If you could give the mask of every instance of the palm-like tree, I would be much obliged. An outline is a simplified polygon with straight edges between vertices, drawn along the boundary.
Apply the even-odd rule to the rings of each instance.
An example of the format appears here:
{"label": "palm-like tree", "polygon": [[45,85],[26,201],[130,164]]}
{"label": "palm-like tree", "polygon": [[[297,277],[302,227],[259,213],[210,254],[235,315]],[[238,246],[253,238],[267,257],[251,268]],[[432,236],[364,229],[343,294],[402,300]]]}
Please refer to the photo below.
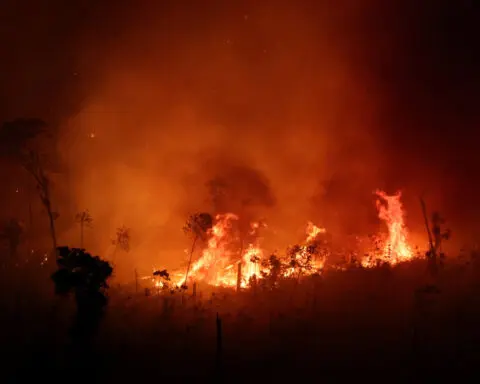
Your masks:
{"label": "palm-like tree", "polygon": [[75,219],[78,224],[79,224],[80,230],[80,247],[83,248],[84,240],[84,228],[87,227],[92,228],[93,218],[91,215],[88,210],[85,210],[80,212],[76,214]]}
{"label": "palm-like tree", "polygon": [[131,240],[130,228],[126,227],[127,226],[123,226],[116,229],[116,236],[114,240],[112,240],[112,243],[115,247],[113,254],[113,260],[111,261],[114,261],[118,250],[121,250],[125,252],[129,252],[130,248],[130,238]]}

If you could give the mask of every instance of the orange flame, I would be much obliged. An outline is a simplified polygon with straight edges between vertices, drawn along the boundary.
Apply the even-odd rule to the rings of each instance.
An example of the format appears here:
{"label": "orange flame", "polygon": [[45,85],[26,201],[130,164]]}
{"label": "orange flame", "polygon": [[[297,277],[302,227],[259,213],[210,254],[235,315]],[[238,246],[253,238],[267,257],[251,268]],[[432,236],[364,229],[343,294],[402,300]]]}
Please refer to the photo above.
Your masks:
{"label": "orange flame", "polygon": [[[262,272],[268,274],[269,270],[261,264],[264,259],[264,253],[258,242],[258,231],[261,226],[258,222],[251,223],[249,234],[254,236],[254,242],[246,245],[238,253],[238,237],[233,227],[233,223],[239,217],[231,213],[217,215],[215,224],[208,233],[209,237],[206,248],[202,252],[201,257],[193,263],[188,281],[202,281],[210,285],[232,287],[237,285],[238,274],[237,265],[241,263],[241,272],[240,287],[245,288],[252,278],[259,279],[263,277]],[[320,228],[309,222],[307,226],[307,237],[306,244],[300,248],[296,256],[299,260],[305,257],[308,247],[321,233],[325,233],[325,228]],[[312,262],[312,272],[323,268],[325,259],[321,258]],[[179,274],[174,283],[178,286],[182,285],[185,274]],[[285,271],[284,276],[289,277],[294,269]]]}
{"label": "orange flame", "polygon": [[371,267],[375,265],[377,261],[388,263],[391,265],[410,260],[415,256],[408,242],[408,233],[404,221],[404,213],[401,201],[401,192],[398,192],[394,195],[387,195],[385,192],[377,190],[376,194],[379,198],[376,202],[378,213],[378,217],[385,222],[388,228],[388,237],[386,242],[380,255],[376,255],[375,260],[371,257],[363,260],[361,264],[365,267]]}
{"label": "orange flame", "polygon": [[[251,223],[248,237],[252,240],[247,244],[242,244],[239,229],[233,224],[240,218],[232,213],[216,215],[213,227],[208,232],[208,241],[201,253],[201,257],[192,264],[188,278],[187,286],[196,281],[201,281],[210,285],[217,286],[234,287],[239,283],[242,288],[247,287],[252,279],[259,280],[271,272],[259,243],[258,230],[265,225],[255,222]],[[401,201],[401,192],[391,196],[382,191],[376,191],[378,216],[388,226],[388,235],[379,252],[374,253],[362,260],[361,264],[365,267],[374,267],[379,261],[393,265],[413,259],[414,255],[408,242],[408,235],[404,220],[404,213]],[[319,273],[324,269],[327,260],[327,250],[322,248],[319,236],[326,233],[326,229],[318,227],[309,221],[306,228],[306,240],[300,245],[296,246],[292,252],[281,261],[285,267],[282,273],[283,277],[303,276]],[[177,273],[172,280],[173,284],[180,288],[185,280],[185,273]],[[165,285],[161,282],[157,281],[156,286],[161,288]],[[241,272],[239,277],[238,265]]]}
{"label": "orange flame", "polygon": [[320,228],[316,226],[311,222],[308,222],[307,227],[307,238],[306,242],[308,243],[316,239],[316,237],[320,234],[326,233],[326,229],[324,228]]}

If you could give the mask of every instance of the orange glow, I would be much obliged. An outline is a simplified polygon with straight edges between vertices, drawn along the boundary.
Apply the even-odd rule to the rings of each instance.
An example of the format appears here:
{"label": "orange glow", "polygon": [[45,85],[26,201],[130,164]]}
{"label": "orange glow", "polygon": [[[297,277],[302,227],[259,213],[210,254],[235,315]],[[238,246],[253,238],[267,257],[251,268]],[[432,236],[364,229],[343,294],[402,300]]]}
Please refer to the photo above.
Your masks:
{"label": "orange glow", "polygon": [[[193,263],[189,276],[187,286],[195,281],[201,281],[214,286],[234,287],[237,285],[238,263],[241,263],[241,271],[240,288],[246,288],[253,279],[261,279],[271,271],[265,264],[264,252],[260,246],[257,234],[260,224],[256,222],[250,224],[250,235],[254,235],[255,241],[238,250],[238,242],[239,236],[234,229],[233,223],[239,219],[237,215],[230,213],[221,215],[217,215],[215,224],[209,232],[209,240],[199,259]],[[309,221],[306,232],[307,238],[304,244],[296,249],[292,257],[298,264],[303,266],[308,260],[309,266],[302,269],[302,275],[307,275],[321,271],[325,264],[325,255],[311,260],[309,248],[319,235],[327,231],[323,228],[319,228]],[[293,266],[286,269],[283,273],[283,277],[294,276],[298,268]],[[174,280],[174,284],[179,287],[185,279],[185,274],[178,274]],[[286,257],[283,261],[288,264]]]}
{"label": "orange glow", "polygon": [[320,228],[316,226],[311,222],[308,222],[307,227],[307,243],[313,241],[319,234],[326,233],[326,229],[324,228]]}
{"label": "orange glow", "polygon": [[398,192],[394,195],[387,195],[385,192],[377,190],[376,194],[379,198],[376,202],[378,213],[378,217],[385,222],[388,228],[388,237],[380,253],[372,257],[365,258],[362,262],[363,267],[370,267],[376,265],[377,262],[384,262],[393,265],[410,260],[415,256],[408,242],[408,232],[405,225],[404,220],[405,215],[401,201],[401,192]]}
{"label": "orange glow", "polygon": [[[209,238],[207,243],[207,247],[203,250],[202,255],[197,261],[193,263],[187,284],[197,280],[201,280],[209,284],[217,286],[222,285],[232,285],[232,281],[236,281],[235,271],[232,264],[235,256],[232,244],[233,239],[231,235],[233,221],[238,220],[238,216],[230,213],[222,215],[217,215],[215,224],[209,231]],[[179,285],[185,278],[184,274],[178,278],[177,285]]]}
{"label": "orange glow", "polygon": [[[258,222],[251,223],[249,233],[253,239],[250,243],[244,244],[240,241],[241,237],[235,224],[240,218],[236,215],[231,213],[216,215],[214,226],[208,231],[208,240],[200,258],[193,263],[189,276],[187,286],[196,281],[206,283],[213,286],[234,287],[239,283],[241,288],[245,288],[256,281],[260,281],[272,272],[272,266],[268,264],[267,254],[261,247],[258,235],[258,231],[261,226]],[[379,219],[386,223],[388,229],[388,233],[378,249],[372,249],[365,258],[361,261],[361,265],[366,268],[374,267],[382,263],[393,265],[413,259],[414,255],[408,242],[408,234],[404,221],[404,213],[401,201],[401,192],[391,196],[381,191],[376,191],[377,199],[376,204]],[[337,270],[345,270],[349,265],[327,265],[329,252],[328,248],[322,240],[321,235],[326,234],[326,230],[308,221],[306,228],[306,237],[303,243],[290,248],[284,256],[278,258],[283,267],[279,276],[285,278],[299,278],[315,274],[321,274],[326,267]],[[172,281],[175,287],[181,287],[185,278],[185,273],[176,273]],[[156,288],[163,288],[166,284],[154,279]],[[238,280],[238,267],[239,263],[241,274]],[[383,235],[379,234],[377,238],[381,240]]]}
{"label": "orange glow", "polygon": [[[272,275],[282,278],[290,278],[299,279],[306,276],[323,273],[326,269],[337,270],[345,270],[356,264],[346,260],[341,265],[328,261],[331,251],[330,246],[323,236],[327,233],[326,229],[317,226],[311,222],[307,223],[304,241],[289,248],[283,256],[272,255],[262,248],[258,230],[267,226],[256,222],[250,223],[248,234],[249,241],[245,243],[238,225],[240,217],[233,213],[217,214],[212,227],[208,230],[206,244],[199,258],[193,262],[187,281],[187,289],[195,282],[201,282],[213,286],[246,288]],[[383,264],[393,265],[414,259],[415,255],[408,241],[408,233],[404,220],[405,215],[401,201],[401,192],[389,196],[384,191],[377,191],[376,207],[378,211],[378,218],[384,222],[389,230],[387,234],[380,233],[374,237],[374,244],[367,245],[366,255],[361,261],[361,267],[370,268]],[[153,278],[154,286],[159,289],[168,288],[179,289],[185,281],[185,271],[177,272],[164,282],[157,278]],[[277,262],[276,266],[272,260],[272,256]]]}

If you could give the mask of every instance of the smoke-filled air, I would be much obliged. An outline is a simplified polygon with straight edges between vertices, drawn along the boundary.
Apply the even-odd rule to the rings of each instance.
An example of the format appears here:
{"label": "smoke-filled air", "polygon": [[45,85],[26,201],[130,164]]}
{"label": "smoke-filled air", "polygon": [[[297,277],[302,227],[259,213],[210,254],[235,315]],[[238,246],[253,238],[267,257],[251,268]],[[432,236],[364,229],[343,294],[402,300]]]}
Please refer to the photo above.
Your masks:
{"label": "smoke-filled air", "polygon": [[[335,317],[357,317],[362,325],[368,311],[396,324],[413,321],[418,295],[438,295],[460,279],[459,265],[472,267],[480,230],[475,129],[478,125],[478,53],[472,41],[479,9],[473,1],[428,3],[365,1],[205,1],[98,2],[92,1],[6,2],[0,15],[0,40],[5,57],[0,64],[0,89],[1,251],[5,288],[24,291],[56,331],[31,331],[67,340],[68,347],[49,341],[51,355],[71,354],[76,357],[97,354],[112,361],[102,363],[106,367],[134,358],[117,355],[114,345],[150,346],[150,340],[168,340],[165,366],[195,359],[197,345],[210,345],[212,358],[212,370],[198,371],[201,361],[192,362],[190,375],[226,383],[253,377],[248,367],[240,376],[240,364],[260,364],[264,352],[284,348],[273,333],[295,345],[294,330],[317,332],[341,328]],[[75,297],[72,330],[51,293]],[[341,314],[340,291],[363,297],[350,308],[354,314]],[[250,361],[245,354],[235,323],[256,347]],[[141,333],[123,340],[122,319]],[[332,366],[355,367],[354,357],[337,358]],[[383,324],[379,329],[402,340],[406,335]],[[369,301],[374,290],[386,296],[374,305]],[[448,313],[456,299],[449,296],[442,308]],[[73,367],[62,358],[48,367]],[[394,305],[395,321],[381,311]],[[303,321],[281,325],[277,317]],[[28,310],[11,304],[8,314]],[[360,337],[349,351],[360,351]],[[185,378],[169,372],[157,377]],[[313,343],[304,348],[316,354]]]}

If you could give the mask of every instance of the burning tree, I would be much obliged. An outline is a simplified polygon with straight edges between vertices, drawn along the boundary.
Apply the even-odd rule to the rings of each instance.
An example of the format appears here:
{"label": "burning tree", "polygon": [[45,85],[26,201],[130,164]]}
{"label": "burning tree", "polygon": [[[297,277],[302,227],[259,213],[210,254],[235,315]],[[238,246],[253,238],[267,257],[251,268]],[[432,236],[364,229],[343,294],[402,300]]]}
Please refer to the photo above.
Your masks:
{"label": "burning tree", "polygon": [[59,247],[57,262],[58,269],[51,277],[54,282],[56,294],[65,295],[74,294],[77,306],[77,316],[73,331],[74,338],[79,341],[92,334],[96,328],[103,313],[103,310],[107,303],[106,291],[108,287],[107,280],[112,275],[113,269],[107,261],[102,260],[97,256],[93,256],[81,249],[65,247]]}
{"label": "burning tree", "polygon": [[307,237],[306,242],[302,245],[295,245],[287,249],[288,266],[287,275],[290,276],[296,273],[297,275],[297,280],[299,280],[302,275],[309,275],[320,272],[324,266],[328,251],[326,241],[321,239],[320,235],[325,234],[326,230],[317,226],[310,222],[309,222],[306,229]]}
{"label": "burning tree", "polygon": [[184,281],[183,285],[185,289],[186,286],[191,265],[193,254],[195,250],[195,247],[199,239],[205,239],[206,236],[209,229],[211,229],[213,225],[213,219],[211,215],[207,213],[196,213],[191,215],[190,215],[183,229],[185,233],[193,238],[193,243],[189,255],[189,259]]}
{"label": "burning tree", "polygon": [[88,210],[85,210],[76,214],[75,219],[75,221],[79,224],[80,230],[80,247],[83,248],[84,242],[84,229],[85,227],[92,228],[93,218],[91,215]]}
{"label": "burning tree", "polygon": [[278,281],[283,275],[286,268],[281,259],[277,255],[273,254],[267,259],[262,261],[261,266],[262,264],[262,269],[261,273],[262,279],[262,286],[269,289],[273,289],[277,285]]}
{"label": "burning tree", "polygon": [[47,130],[47,125],[44,121],[34,118],[18,119],[9,122],[5,122],[0,128],[0,151],[3,156],[12,159],[24,169],[35,180],[37,192],[49,218],[49,226],[54,252],[57,248],[57,242],[55,228],[55,221],[58,217],[58,213],[53,211],[51,201],[51,184],[46,172],[45,165],[48,161],[45,153],[41,153],[39,143],[40,139],[49,136]]}
{"label": "burning tree", "polygon": [[314,269],[313,261],[314,255],[316,252],[316,246],[305,246],[295,245],[286,250],[290,261],[289,264],[290,268],[297,273],[297,280],[300,279],[301,275],[308,273]]}
{"label": "burning tree", "polygon": [[153,277],[155,281],[155,286],[157,289],[170,290],[171,294],[175,293],[175,291],[180,289],[178,286],[173,283],[170,277],[170,275],[166,269],[162,269],[164,270],[155,270],[153,273]]}

